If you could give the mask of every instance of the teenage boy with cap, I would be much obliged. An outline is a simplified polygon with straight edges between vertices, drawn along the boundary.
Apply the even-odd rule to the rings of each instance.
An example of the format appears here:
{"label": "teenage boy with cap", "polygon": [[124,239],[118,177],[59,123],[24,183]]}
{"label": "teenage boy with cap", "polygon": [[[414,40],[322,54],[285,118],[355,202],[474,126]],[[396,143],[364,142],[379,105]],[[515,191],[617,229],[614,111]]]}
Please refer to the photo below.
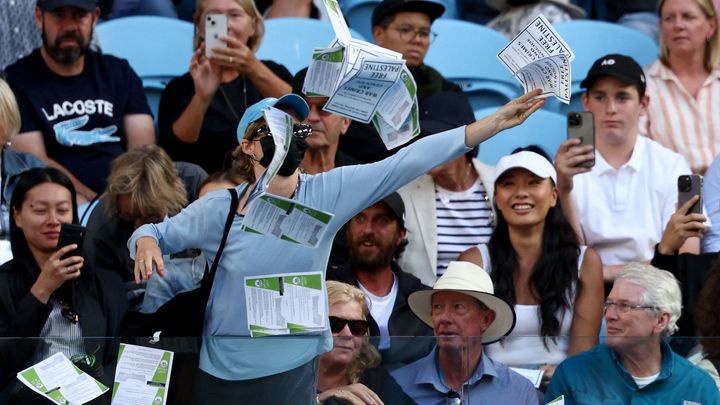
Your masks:
{"label": "teenage boy with cap", "polygon": [[[576,226],[586,245],[595,249],[602,259],[605,282],[611,282],[623,265],[634,261],[649,262],[653,255],[655,246],[661,239],[663,230],[674,212],[677,201],[677,179],[679,175],[690,174],[690,168],[685,158],[648,138],[638,135],[639,116],[645,114],[649,99],[645,93],[646,81],[642,68],[630,57],[612,53],[595,61],[580,86],[588,90],[582,96],[583,107],[594,114],[595,142],[596,154],[591,146],[580,146],[577,139],[568,140],[561,145],[556,156],[559,195],[568,218],[577,217],[579,222]],[[697,238],[690,238],[682,250],[698,252],[699,246]],[[581,163],[592,159],[596,161],[593,168],[582,167]]]}
{"label": "teenage boy with cap", "polygon": [[327,279],[341,281],[358,287],[364,292],[370,311],[370,336],[380,336],[378,347],[382,355],[383,365],[391,367],[407,364],[427,354],[430,350],[429,339],[417,340],[405,337],[429,336],[433,333],[430,328],[413,315],[407,303],[407,298],[412,292],[429,289],[418,278],[404,271],[395,261],[402,256],[407,242],[404,224],[405,210],[402,198],[395,191],[357,214],[346,224],[347,238],[350,248],[350,260],[341,267],[333,268],[327,272]]}
{"label": "teenage boy with cap", "polygon": [[[406,205],[406,226],[408,233],[408,245],[405,253],[399,261],[400,265],[428,285],[433,285],[446,269],[449,262],[455,259],[468,248],[488,241],[493,231],[493,209],[492,205],[494,168],[477,160],[477,149],[473,149],[464,155],[437,167],[398,190]],[[474,113],[463,93],[443,92],[427,98],[420,108],[420,125],[424,134],[431,135],[459,126],[466,125],[474,120]]]}
{"label": "teenage boy with cap", "polygon": [[105,189],[105,180],[110,170],[111,160],[128,150],[154,143],[155,137],[152,117],[143,91],[141,80],[125,60],[89,50],[90,39],[100,13],[96,0],[38,0],[35,10],[35,20],[42,33],[42,47],[7,68],[7,80],[17,97],[22,117],[22,128],[13,141],[12,148],[35,155],[49,166],[60,169],[71,179],[77,191],[79,202],[91,200]]}
{"label": "teenage boy with cap", "polygon": [[483,345],[493,343],[509,333],[514,328],[515,314],[512,308],[506,301],[493,295],[494,289],[489,275],[480,267],[468,262],[451,262],[446,272],[440,277],[432,290],[419,291],[410,295],[409,304],[413,313],[432,328],[437,339],[437,346],[428,356],[390,373],[407,394],[419,404],[460,403],[469,404],[483,403],[512,404],[538,404],[538,395],[532,384],[523,377],[483,354]]}

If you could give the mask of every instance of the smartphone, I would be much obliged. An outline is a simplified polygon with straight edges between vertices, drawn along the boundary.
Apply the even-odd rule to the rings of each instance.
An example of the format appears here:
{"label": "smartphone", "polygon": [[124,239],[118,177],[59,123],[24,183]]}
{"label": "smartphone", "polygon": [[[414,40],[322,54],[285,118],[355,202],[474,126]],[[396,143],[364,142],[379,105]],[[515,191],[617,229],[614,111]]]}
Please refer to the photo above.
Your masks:
{"label": "smartphone", "polygon": [[701,175],[693,174],[691,175],[680,175],[677,180],[678,192],[678,208],[684,204],[694,196],[699,194],[700,198],[689,210],[687,214],[694,213],[703,214],[703,209],[702,198],[703,178]]}
{"label": "smartphone", "polygon": [[84,226],[73,224],[65,223],[62,224],[57,246],[58,249],[71,244],[77,244],[77,248],[63,255],[62,259],[73,256],[81,256],[82,254],[83,243],[86,230]]}
{"label": "smartphone", "polygon": [[[592,112],[586,111],[581,112],[569,112],[567,115],[567,133],[568,139],[577,138],[581,141],[580,145],[595,145],[594,120]],[[594,158],[583,162],[578,165],[582,167],[593,167],[595,163]]]}
{"label": "smartphone", "polygon": [[227,35],[227,15],[220,13],[206,15],[204,39],[205,43],[205,54],[208,59],[212,56],[212,47],[226,47],[226,43],[218,38],[222,35]]}

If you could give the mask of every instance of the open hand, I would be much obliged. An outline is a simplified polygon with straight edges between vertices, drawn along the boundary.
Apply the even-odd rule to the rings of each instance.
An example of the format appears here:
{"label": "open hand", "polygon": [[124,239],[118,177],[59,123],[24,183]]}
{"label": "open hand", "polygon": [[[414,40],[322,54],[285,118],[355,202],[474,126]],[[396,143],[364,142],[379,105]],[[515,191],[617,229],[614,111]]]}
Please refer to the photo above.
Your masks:
{"label": "open hand", "polygon": [[151,237],[142,237],[137,240],[136,245],[137,249],[135,257],[134,272],[136,283],[140,283],[141,280],[147,280],[151,276],[154,264],[158,273],[162,278],[164,275],[164,263],[162,257],[162,253],[155,239]]}
{"label": "open hand", "polygon": [[495,114],[495,121],[497,125],[497,132],[513,127],[520,124],[537,110],[543,106],[545,102],[544,98],[533,98],[538,96],[542,93],[542,89],[535,89],[509,102],[497,110]]}

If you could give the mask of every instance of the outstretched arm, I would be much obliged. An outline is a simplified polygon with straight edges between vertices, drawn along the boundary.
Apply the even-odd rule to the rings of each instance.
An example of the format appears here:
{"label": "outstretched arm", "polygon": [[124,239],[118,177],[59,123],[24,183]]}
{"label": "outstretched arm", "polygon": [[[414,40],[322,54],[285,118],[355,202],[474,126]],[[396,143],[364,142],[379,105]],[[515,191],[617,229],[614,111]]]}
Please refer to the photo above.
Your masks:
{"label": "outstretched arm", "polygon": [[476,146],[503,130],[508,129],[520,124],[534,112],[538,109],[543,106],[545,102],[544,98],[533,98],[541,94],[541,89],[536,89],[521,96],[501,107],[494,113],[479,120],[471,124],[466,127],[466,145],[471,148]]}

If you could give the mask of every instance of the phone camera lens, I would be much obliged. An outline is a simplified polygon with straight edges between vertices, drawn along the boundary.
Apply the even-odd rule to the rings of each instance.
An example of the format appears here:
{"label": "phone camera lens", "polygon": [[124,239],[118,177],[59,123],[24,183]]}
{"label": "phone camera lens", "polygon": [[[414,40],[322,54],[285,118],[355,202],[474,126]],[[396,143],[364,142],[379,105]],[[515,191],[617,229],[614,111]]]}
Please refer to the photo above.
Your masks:
{"label": "phone camera lens", "polygon": [[570,126],[578,126],[582,124],[582,118],[581,114],[573,113],[568,116],[568,122]]}
{"label": "phone camera lens", "polygon": [[691,187],[691,182],[692,184],[690,177],[686,175],[685,175],[678,177],[678,186],[679,190],[685,192],[690,191]]}

